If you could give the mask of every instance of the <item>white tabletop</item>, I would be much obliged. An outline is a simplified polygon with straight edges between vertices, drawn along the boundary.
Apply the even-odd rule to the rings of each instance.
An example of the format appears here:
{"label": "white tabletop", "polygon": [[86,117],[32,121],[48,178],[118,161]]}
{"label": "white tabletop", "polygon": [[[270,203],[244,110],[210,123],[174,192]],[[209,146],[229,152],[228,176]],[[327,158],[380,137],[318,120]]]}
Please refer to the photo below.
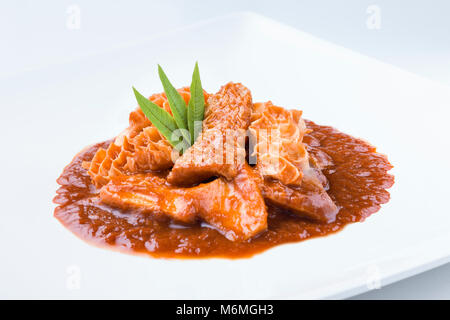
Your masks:
{"label": "white tabletop", "polygon": [[[56,2],[50,1],[30,1],[2,2],[0,6],[0,33],[4,44],[0,53],[1,60],[0,77],[5,77],[54,64],[64,62],[142,41],[156,34],[202,20],[237,11],[253,11],[295,27],[316,36],[431,79],[450,84],[450,22],[447,17],[450,10],[450,2],[444,0],[426,1],[400,0],[394,1],[380,0],[376,1],[358,0],[336,1],[268,1],[264,0],[252,1],[231,0],[214,2],[210,0],[180,1],[132,1],[122,2],[77,0]],[[450,264],[441,267],[385,287],[354,297],[358,299],[450,299]]]}

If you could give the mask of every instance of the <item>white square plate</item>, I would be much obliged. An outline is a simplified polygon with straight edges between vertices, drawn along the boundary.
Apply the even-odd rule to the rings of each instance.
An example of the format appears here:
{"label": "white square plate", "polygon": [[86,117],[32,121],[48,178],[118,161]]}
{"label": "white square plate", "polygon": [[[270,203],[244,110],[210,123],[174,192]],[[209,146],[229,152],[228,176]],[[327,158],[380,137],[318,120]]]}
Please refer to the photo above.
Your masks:
{"label": "white square plate", "polygon": [[[449,88],[321,40],[257,15],[245,13],[212,20],[166,34],[137,45],[1,80],[2,100],[2,219],[0,226],[1,259],[0,270],[0,298],[315,298],[346,297],[409,276],[450,260],[450,214],[448,206],[448,159],[450,147],[448,129],[450,98]],[[195,60],[199,62],[205,90],[214,91],[228,81],[240,81],[251,89],[255,101],[271,100],[278,105],[304,110],[304,116],[318,123],[331,125],[345,132],[368,140],[386,154],[393,165],[396,182],[391,191],[391,201],[365,222],[351,225],[335,235],[277,247],[249,259],[163,260],[122,254],[90,246],[74,236],[54,219],[52,199],[57,187],[55,180],[74,155],[86,145],[112,137],[126,127],[128,114],[136,104],[131,89],[132,84],[147,95],[161,91],[155,64],[160,63],[177,86],[188,85]]]}

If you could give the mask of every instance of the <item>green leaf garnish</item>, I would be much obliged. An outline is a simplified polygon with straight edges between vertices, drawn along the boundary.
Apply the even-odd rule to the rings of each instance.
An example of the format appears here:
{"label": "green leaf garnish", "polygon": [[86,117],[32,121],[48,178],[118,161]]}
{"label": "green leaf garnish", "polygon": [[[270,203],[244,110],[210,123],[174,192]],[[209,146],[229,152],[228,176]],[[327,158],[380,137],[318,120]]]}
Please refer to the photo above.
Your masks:
{"label": "green leaf garnish", "polygon": [[158,73],[168,100],[170,108],[174,118],[175,122],[179,129],[187,129],[182,131],[183,138],[188,142],[191,142],[191,139],[188,133],[187,112],[187,107],[185,101],[179,93],[175,88],[170,82],[167,77],[160,65],[158,65]]}
{"label": "green leaf garnish", "polygon": [[191,96],[188,109],[184,100],[180,94],[173,86],[168,79],[161,67],[158,64],[158,72],[173,116],[168,112],[143,96],[133,87],[134,94],[141,109],[145,115],[164,137],[168,140],[171,145],[181,153],[188,149],[194,142],[202,130],[202,122],[204,117],[205,101],[199,73],[198,63],[196,63],[193,74],[190,88]]}
{"label": "green leaf garnish", "polygon": [[195,123],[203,121],[204,115],[204,107],[205,103],[204,99],[204,95],[200,78],[198,63],[196,62],[194,70],[192,77],[192,81],[190,86],[190,90],[191,96],[190,98],[187,117],[188,121],[188,126],[191,138],[191,146],[195,141],[199,133],[201,132],[201,128],[195,127]]}
{"label": "green leaf garnish", "polygon": [[172,141],[172,133],[178,129],[175,121],[169,113],[165,110],[152,102],[146,98],[142,95],[133,87],[133,90],[137,101],[141,109],[145,115],[159,131],[169,142],[174,147],[177,145],[178,141]]}

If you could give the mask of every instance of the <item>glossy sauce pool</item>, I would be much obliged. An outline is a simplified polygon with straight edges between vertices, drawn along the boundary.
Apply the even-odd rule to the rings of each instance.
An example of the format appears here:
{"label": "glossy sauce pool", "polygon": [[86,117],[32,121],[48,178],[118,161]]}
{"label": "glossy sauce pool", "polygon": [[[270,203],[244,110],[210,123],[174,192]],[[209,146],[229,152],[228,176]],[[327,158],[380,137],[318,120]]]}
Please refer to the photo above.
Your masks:
{"label": "glossy sauce pool", "polygon": [[331,158],[333,164],[323,171],[329,182],[329,194],[340,209],[336,221],[329,224],[323,224],[307,221],[275,207],[269,207],[268,230],[247,242],[233,242],[228,240],[217,231],[200,223],[189,227],[174,224],[169,221],[154,220],[150,215],[129,211],[125,212],[103,205],[99,201],[96,188],[92,185],[89,175],[81,166],[82,161],[90,161],[99,147],[107,148],[111,141],[100,143],[83,150],[64,170],[57,182],[61,185],[53,202],[58,204],[53,214],[62,224],[76,235],[90,243],[113,248],[132,253],[148,254],[154,257],[177,258],[194,258],[215,257],[238,258],[248,257],[280,244],[296,242],[337,232],[350,223],[362,221],[370,215],[378,211],[381,205],[389,200],[389,193],[385,190],[393,185],[395,179],[388,172],[392,167],[385,156],[377,153],[374,147],[363,141],[340,132],[331,127],[318,125],[306,120],[307,126],[314,130],[304,138],[310,152],[318,157]]}

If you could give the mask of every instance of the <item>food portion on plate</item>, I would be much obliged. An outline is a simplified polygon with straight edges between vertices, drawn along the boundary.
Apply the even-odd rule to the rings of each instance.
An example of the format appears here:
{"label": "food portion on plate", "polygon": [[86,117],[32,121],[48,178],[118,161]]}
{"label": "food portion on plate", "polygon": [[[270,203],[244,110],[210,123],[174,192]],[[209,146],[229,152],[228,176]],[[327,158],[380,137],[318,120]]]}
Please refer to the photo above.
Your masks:
{"label": "food portion on plate", "polygon": [[130,113],[129,126],[114,139],[96,144],[81,151],[65,169],[58,180],[60,187],[54,200],[58,204],[54,214],[61,223],[75,234],[89,242],[130,252],[148,254],[155,257],[247,257],[280,244],[299,241],[339,231],[347,224],[363,220],[389,200],[387,189],[393,185],[395,179],[388,172],[392,167],[385,156],[377,153],[375,148],[366,142],[340,132],[331,127],[318,125],[303,119],[301,111],[284,109],[269,102],[254,102],[249,88],[240,83],[227,83],[214,94],[203,91],[198,68],[196,64],[190,87],[175,89],[159,65],[158,69],[164,92],[146,98],[133,88],[139,107]]}

